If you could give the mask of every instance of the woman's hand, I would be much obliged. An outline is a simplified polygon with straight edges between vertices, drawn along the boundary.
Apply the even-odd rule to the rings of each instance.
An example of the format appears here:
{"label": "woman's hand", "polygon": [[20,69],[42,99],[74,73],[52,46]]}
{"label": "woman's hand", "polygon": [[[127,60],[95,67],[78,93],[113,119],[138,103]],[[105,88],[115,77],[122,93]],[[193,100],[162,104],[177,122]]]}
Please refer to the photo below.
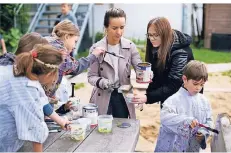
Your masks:
{"label": "woman's hand", "polygon": [[100,56],[100,55],[105,53],[105,48],[99,47],[95,47],[92,52],[92,55],[93,53],[96,57]]}
{"label": "woman's hand", "polygon": [[147,102],[147,96],[144,94],[138,94],[134,95],[134,96],[132,100],[132,103],[137,104],[142,104]]}

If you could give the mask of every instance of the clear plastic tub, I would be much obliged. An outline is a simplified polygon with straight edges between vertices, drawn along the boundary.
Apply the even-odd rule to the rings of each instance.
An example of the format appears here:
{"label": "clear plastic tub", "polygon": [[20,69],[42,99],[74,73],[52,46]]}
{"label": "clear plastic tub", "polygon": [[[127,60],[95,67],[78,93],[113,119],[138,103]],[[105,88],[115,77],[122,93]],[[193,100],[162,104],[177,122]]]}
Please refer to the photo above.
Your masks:
{"label": "clear plastic tub", "polygon": [[91,120],[92,119],[86,118],[79,118],[78,120],[77,118],[77,123],[84,125],[85,125],[86,129],[86,131],[89,131],[90,130]]}
{"label": "clear plastic tub", "polygon": [[112,123],[113,119],[112,115],[99,115],[98,118],[98,131],[101,133],[108,133],[112,132]]}
{"label": "clear plastic tub", "polygon": [[76,123],[72,123],[71,126],[71,137],[72,139],[77,141],[84,140],[86,135],[86,125],[75,122]]}

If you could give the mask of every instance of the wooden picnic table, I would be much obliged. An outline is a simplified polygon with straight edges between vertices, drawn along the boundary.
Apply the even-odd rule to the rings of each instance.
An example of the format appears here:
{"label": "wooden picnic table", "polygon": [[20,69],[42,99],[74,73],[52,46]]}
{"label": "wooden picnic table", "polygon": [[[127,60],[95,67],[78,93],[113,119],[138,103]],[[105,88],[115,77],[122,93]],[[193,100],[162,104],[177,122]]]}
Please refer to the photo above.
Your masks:
{"label": "wooden picnic table", "polygon": [[[70,138],[70,132],[66,131],[63,131],[55,133],[49,133],[48,139],[44,142],[43,146],[44,152],[134,152],[139,136],[140,127],[140,123],[139,120],[131,119],[114,118],[113,120],[113,124],[112,133],[99,133],[97,127],[91,128],[91,130],[87,132],[85,139],[81,141],[75,141]],[[23,147],[18,151],[22,152],[31,152],[32,150],[32,143],[26,142]],[[125,128],[121,128],[117,127],[117,124],[122,123],[126,123],[131,123],[131,127]]]}

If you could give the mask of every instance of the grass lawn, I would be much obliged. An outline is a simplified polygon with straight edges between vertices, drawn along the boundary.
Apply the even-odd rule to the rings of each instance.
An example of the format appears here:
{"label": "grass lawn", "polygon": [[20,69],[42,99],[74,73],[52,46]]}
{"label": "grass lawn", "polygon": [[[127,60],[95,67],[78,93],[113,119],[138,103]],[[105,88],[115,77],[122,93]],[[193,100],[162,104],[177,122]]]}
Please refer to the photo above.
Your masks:
{"label": "grass lawn", "polygon": [[[227,63],[231,62],[231,52],[222,52],[214,51],[209,49],[201,48],[199,49],[192,46],[193,53],[196,60],[202,61],[206,63]],[[89,52],[88,50],[84,52],[79,52],[77,58],[84,57],[88,56]],[[139,52],[141,57],[142,61],[145,61],[145,51],[141,51],[141,49],[138,49]]]}
{"label": "grass lawn", "polygon": [[231,52],[221,52],[215,51],[208,49],[202,48],[200,49],[192,47],[193,52],[194,56],[195,59],[201,61],[202,61],[206,63],[227,63],[231,62]]}

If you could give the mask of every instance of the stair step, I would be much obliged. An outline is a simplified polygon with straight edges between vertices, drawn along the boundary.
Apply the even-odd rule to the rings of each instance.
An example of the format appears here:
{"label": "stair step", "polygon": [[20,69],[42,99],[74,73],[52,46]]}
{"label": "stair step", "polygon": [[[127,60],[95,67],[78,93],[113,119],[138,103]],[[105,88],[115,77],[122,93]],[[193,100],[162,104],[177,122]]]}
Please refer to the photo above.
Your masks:
{"label": "stair step", "polygon": [[61,7],[61,4],[48,4],[45,6],[56,6]]}
{"label": "stair step", "polygon": [[44,25],[38,25],[34,28],[37,29],[52,29],[53,27],[54,26]]}
{"label": "stair step", "polygon": [[61,13],[60,11],[46,11],[42,14],[46,15],[53,14],[57,14],[57,15]]}
{"label": "stair step", "polygon": [[59,21],[61,19],[57,18],[40,18],[40,21]]}
{"label": "stair step", "polygon": [[46,36],[50,36],[50,33],[40,33],[43,37]]}

